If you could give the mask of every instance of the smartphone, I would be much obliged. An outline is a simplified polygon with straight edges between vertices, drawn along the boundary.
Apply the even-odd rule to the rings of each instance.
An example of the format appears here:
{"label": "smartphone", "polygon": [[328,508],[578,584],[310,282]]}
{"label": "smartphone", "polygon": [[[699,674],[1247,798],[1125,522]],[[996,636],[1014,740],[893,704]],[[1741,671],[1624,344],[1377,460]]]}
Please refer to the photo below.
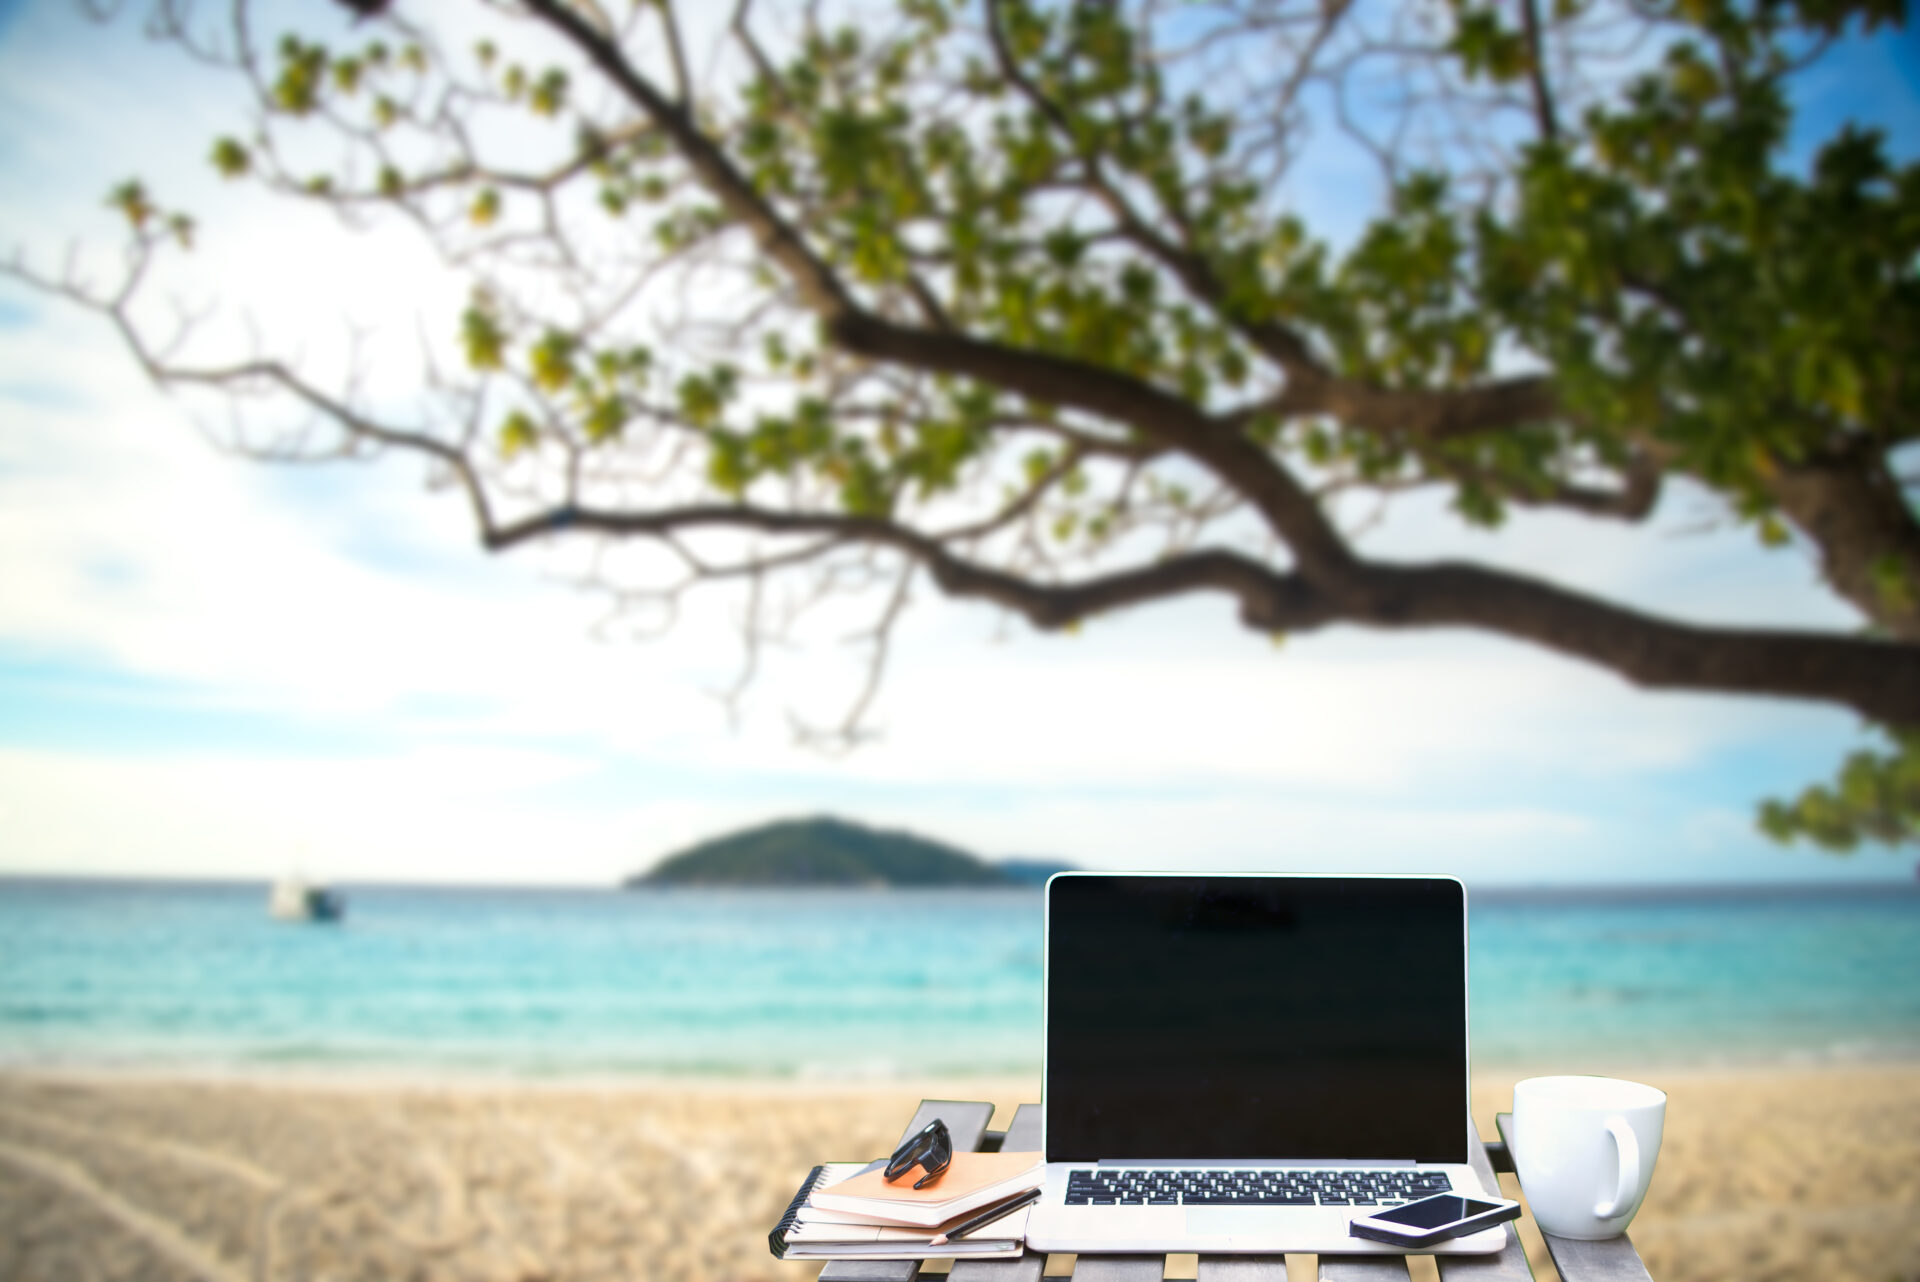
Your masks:
{"label": "smartphone", "polygon": [[1521,1204],[1515,1200],[1474,1198],[1448,1193],[1425,1198],[1354,1219],[1350,1224],[1350,1235],[1410,1247],[1421,1246],[1476,1232],[1496,1224],[1518,1218],[1521,1213]]}

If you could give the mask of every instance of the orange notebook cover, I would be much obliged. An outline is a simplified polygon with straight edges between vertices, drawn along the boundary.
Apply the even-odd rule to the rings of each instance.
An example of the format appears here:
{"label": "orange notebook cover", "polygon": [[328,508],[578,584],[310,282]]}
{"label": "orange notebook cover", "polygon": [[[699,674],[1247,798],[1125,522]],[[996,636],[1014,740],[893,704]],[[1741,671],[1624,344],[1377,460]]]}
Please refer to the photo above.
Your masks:
{"label": "orange notebook cover", "polygon": [[818,1207],[866,1214],[876,1220],[915,1225],[939,1225],[972,1208],[1039,1185],[1045,1173],[1041,1155],[1038,1151],[1017,1152],[955,1153],[950,1167],[934,1182],[916,1191],[912,1186],[925,1172],[918,1166],[893,1182],[887,1182],[879,1169],[813,1191],[808,1202]]}

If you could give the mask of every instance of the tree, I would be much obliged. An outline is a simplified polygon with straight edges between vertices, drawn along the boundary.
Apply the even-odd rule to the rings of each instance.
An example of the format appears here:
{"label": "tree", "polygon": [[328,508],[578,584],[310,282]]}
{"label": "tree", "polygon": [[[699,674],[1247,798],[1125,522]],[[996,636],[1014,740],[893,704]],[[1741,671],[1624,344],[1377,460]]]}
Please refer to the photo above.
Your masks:
{"label": "tree", "polygon": [[[1824,141],[1803,173],[1784,163],[1792,80],[1845,32],[1905,23],[1900,0],[1230,0],[1216,3],[936,0],[770,12],[742,0],[704,37],[670,0],[482,0],[471,48],[417,26],[408,3],[322,11],[266,47],[245,0],[214,21],[162,0],[153,29],[247,79],[259,107],[249,129],[212,144],[219,172],[359,219],[405,216],[472,284],[457,332],[460,372],[429,369],[445,413],[418,423],[267,352],[224,363],[187,360],[191,335],[156,331],[138,290],[157,257],[189,247],[194,224],[130,180],[112,193],[132,232],[128,280],[107,294],[13,263],[12,272],[104,312],[159,383],[283,398],[314,417],[245,446],[279,458],[415,453],[465,493],[488,550],[559,538],[664,549],[679,565],[672,581],[607,581],[627,602],[669,607],[694,583],[748,584],[748,652],[778,622],[767,584],[879,590],[872,681],[914,577],[1050,628],[1191,592],[1226,594],[1251,629],[1470,627],[1536,643],[1651,687],[1826,700],[1888,729],[1893,753],[1852,762],[1840,787],[1766,809],[1767,830],[1836,845],[1911,838],[1920,809],[1920,525],[1898,453],[1920,426],[1920,167],[1890,162],[1879,132],[1850,125]],[[1678,477],[1706,486],[1766,546],[1803,545],[1863,623],[1855,633],[1694,626],[1485,564],[1369,558],[1349,527],[1356,499],[1441,489],[1465,523],[1495,527],[1514,506],[1561,508],[1601,521],[1643,521]],[[1332,136],[1377,164],[1384,205],[1349,238],[1289,213],[1302,149]],[[836,733],[856,738],[872,682]]]}

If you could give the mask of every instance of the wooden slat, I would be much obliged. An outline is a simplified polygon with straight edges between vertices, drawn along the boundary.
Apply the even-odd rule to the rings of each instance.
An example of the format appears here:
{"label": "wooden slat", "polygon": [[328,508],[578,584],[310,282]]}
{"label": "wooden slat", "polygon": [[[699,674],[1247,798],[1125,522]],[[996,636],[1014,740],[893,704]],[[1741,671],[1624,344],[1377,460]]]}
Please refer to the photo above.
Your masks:
{"label": "wooden slat", "polygon": [[[993,1112],[991,1103],[927,1100],[922,1102],[898,1142],[903,1142],[937,1117],[945,1120],[957,1151],[972,1151],[981,1142]],[[914,1282],[919,1273],[920,1262],[915,1260],[833,1260],[826,1263],[819,1275],[820,1282]]]}
{"label": "wooden slat", "polygon": [[[1047,1257],[1046,1253],[1028,1250],[1020,1259],[990,1260],[956,1260],[950,1273],[951,1282],[1039,1282],[1043,1275]],[[1001,1145],[1004,1151],[1014,1152],[1041,1149],[1042,1113],[1039,1104],[1021,1104],[1018,1109]]]}
{"label": "wooden slat", "polygon": [[[1562,1238],[1543,1232],[1542,1236],[1552,1259],[1564,1282],[1651,1282],[1649,1274],[1627,1235],[1599,1241],[1586,1241]],[[1511,1145],[1511,1114],[1501,1113],[1495,1119],[1504,1139]]]}
{"label": "wooden slat", "polygon": [[1079,1254],[1072,1276],[1073,1282],[1161,1282],[1165,1268],[1165,1254],[1140,1255],[1104,1254]]}
{"label": "wooden slat", "polygon": [[920,1260],[832,1260],[823,1268],[819,1277],[834,1282],[913,1282],[919,1276]]}
{"label": "wooden slat", "polygon": [[[1466,1256],[1435,1256],[1436,1263],[1442,1282],[1531,1282],[1533,1275],[1522,1244],[1513,1224],[1501,1225],[1506,1240],[1502,1250],[1494,1254]],[[1474,1123],[1468,1118],[1469,1161],[1487,1191],[1498,1195],[1500,1186]],[[1571,1277],[1563,1282],[1576,1282]]]}
{"label": "wooden slat", "polygon": [[1542,1234],[1556,1267],[1565,1282],[1651,1282],[1649,1273],[1626,1235],[1599,1241],[1583,1241]]}
{"label": "wooden slat", "polygon": [[1318,1263],[1319,1282],[1408,1282],[1410,1271],[1405,1256],[1340,1256],[1321,1254]]}
{"label": "wooden slat", "polygon": [[1202,1255],[1198,1262],[1198,1282],[1286,1282],[1286,1256],[1277,1254],[1255,1255]]}

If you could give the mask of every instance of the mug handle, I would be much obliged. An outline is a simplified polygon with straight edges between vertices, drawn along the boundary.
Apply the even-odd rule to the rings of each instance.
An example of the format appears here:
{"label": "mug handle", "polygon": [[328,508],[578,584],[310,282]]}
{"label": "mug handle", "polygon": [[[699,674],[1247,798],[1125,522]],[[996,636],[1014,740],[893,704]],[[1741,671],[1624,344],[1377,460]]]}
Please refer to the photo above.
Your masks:
{"label": "mug handle", "polygon": [[1616,1191],[1613,1199],[1595,1204],[1593,1214],[1600,1219],[1610,1219],[1624,1213],[1633,1202],[1640,1175],[1639,1147],[1636,1135],[1623,1116],[1615,1115],[1608,1119],[1606,1126],[1616,1143],[1619,1165]]}

